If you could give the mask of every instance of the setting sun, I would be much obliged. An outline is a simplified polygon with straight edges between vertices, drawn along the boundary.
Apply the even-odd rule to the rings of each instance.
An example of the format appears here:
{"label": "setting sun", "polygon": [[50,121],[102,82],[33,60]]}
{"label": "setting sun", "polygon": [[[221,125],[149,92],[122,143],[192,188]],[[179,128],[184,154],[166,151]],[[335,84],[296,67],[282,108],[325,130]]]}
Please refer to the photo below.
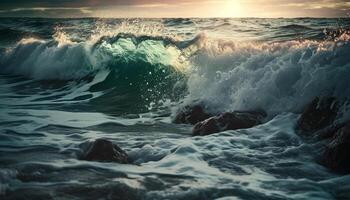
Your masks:
{"label": "setting sun", "polygon": [[218,17],[240,17],[244,16],[243,7],[240,1],[241,0],[225,0],[227,1],[219,5],[218,11],[222,14]]}

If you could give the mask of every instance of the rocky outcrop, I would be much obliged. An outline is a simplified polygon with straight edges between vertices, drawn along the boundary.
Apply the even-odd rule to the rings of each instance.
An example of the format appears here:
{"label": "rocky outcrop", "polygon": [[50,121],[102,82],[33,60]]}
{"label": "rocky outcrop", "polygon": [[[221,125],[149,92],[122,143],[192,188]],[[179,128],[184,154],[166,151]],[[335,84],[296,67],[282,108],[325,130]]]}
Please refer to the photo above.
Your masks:
{"label": "rocky outcrop", "polygon": [[338,130],[331,141],[326,147],[324,152],[322,156],[322,160],[321,162],[323,165],[336,172],[343,173],[350,173],[350,123],[347,123],[347,124]]}
{"label": "rocky outcrop", "polygon": [[115,162],[123,164],[128,164],[129,162],[127,153],[121,149],[121,148],[114,144],[110,141],[103,139],[98,139],[89,145],[89,146],[83,154],[81,158],[81,160],[93,161],[108,162]]}
{"label": "rocky outcrop", "polygon": [[297,128],[303,135],[312,136],[322,140],[326,140],[327,144],[321,157],[321,164],[335,172],[342,173],[350,174],[350,123],[348,122],[338,123],[337,117],[341,116],[340,109],[344,103],[333,97],[316,97],[310,104],[306,106],[306,108],[299,119],[297,124]]}
{"label": "rocky outcrop", "polygon": [[334,121],[338,113],[340,107],[340,103],[336,98],[332,97],[317,97],[308,105],[306,107],[298,121],[297,125],[299,130],[301,130],[304,134],[311,133],[326,127],[332,124]]}
{"label": "rocky outcrop", "polygon": [[192,132],[193,136],[202,136],[220,132],[222,131],[231,130],[244,129],[253,127],[261,123],[264,117],[265,118],[267,113],[263,112],[226,112],[198,123],[194,127]]}
{"label": "rocky outcrop", "polygon": [[209,113],[205,111],[204,106],[203,106],[200,104],[195,104],[197,105],[186,106],[179,110],[176,115],[174,121],[174,123],[181,124],[191,124],[193,125],[197,123],[205,120],[213,116]]}

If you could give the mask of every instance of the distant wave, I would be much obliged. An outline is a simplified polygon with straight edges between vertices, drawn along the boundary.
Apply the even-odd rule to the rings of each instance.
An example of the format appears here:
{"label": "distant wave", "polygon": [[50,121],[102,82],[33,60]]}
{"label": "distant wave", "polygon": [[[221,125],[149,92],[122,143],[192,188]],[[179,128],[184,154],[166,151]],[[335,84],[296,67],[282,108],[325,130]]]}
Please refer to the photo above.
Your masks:
{"label": "distant wave", "polygon": [[280,27],[284,29],[299,30],[312,30],[312,28],[308,27],[309,26],[295,24],[292,24],[288,25],[282,26]]}
{"label": "distant wave", "polygon": [[0,41],[4,41],[6,42],[16,40],[33,35],[33,33],[31,32],[24,31],[12,29],[10,28],[0,28]]}

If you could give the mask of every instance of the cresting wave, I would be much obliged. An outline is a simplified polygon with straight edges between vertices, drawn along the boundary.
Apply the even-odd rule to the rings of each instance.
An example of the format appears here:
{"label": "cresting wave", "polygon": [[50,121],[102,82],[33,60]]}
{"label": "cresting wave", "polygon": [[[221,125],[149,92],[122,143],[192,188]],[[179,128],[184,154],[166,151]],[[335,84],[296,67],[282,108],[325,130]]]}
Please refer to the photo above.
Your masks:
{"label": "cresting wave", "polygon": [[306,40],[269,43],[242,43],[226,42],[220,41],[206,48],[194,58],[194,68],[188,80],[188,89],[189,91],[188,100],[200,99],[212,105],[211,107],[221,111],[228,110],[249,110],[262,109],[266,110],[269,114],[274,115],[283,112],[299,112],[310,100],[316,96],[333,96],[344,99],[350,96],[349,80],[350,68],[350,59],[347,55],[350,50],[349,35],[346,31],[335,39],[322,41],[310,40]]}
{"label": "cresting wave", "polygon": [[7,49],[3,54],[0,62],[3,72],[21,75],[40,80],[50,79],[65,80],[82,78],[90,73],[105,69],[113,70],[126,64],[141,65],[147,63],[151,65],[159,65],[171,67],[175,70],[183,70],[184,66],[181,66],[183,61],[180,60],[181,49],[189,46],[191,41],[179,42],[166,37],[150,36],[144,35],[138,36],[131,34],[121,34],[111,37],[103,37],[97,41],[72,42],[65,34],[61,33],[56,35],[57,37],[53,40],[46,41],[33,38],[26,38],[19,41],[15,47]]}
{"label": "cresting wave", "polygon": [[146,91],[160,93],[166,91],[172,92],[174,87],[183,86],[186,97],[180,101],[185,104],[198,100],[205,101],[215,111],[265,109],[271,116],[283,112],[297,112],[316,95],[335,96],[341,99],[350,96],[348,77],[350,73],[350,58],[346,55],[350,52],[349,35],[346,31],[331,40],[298,40],[268,43],[258,42],[239,42],[210,38],[203,33],[198,35],[192,40],[181,40],[165,36],[129,33],[123,33],[100,35],[84,42],[72,42],[68,36],[61,32],[56,33],[53,40],[47,41],[31,38],[22,40],[14,47],[5,51],[0,61],[1,72],[21,75],[40,80],[75,80],[90,76],[94,77],[102,71],[107,72],[108,76],[102,76],[102,80],[98,80],[99,84],[90,85],[92,90],[105,90],[117,85],[123,85],[122,89],[127,93],[130,87],[137,85],[143,88],[138,91]]}

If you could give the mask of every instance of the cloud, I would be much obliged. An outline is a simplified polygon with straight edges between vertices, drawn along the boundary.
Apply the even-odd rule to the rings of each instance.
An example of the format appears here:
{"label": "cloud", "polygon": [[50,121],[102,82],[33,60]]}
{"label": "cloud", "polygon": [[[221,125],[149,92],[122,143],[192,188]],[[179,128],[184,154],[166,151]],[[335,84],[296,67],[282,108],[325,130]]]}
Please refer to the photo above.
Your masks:
{"label": "cloud", "polygon": [[320,1],[308,2],[292,3],[289,3],[284,6],[291,7],[296,7],[310,9],[323,9],[327,8],[332,9],[350,9],[350,1],[335,1],[337,2],[330,0],[324,0]]}
{"label": "cloud", "polygon": [[[350,9],[350,0],[251,0],[30,0],[0,0],[0,16],[20,16],[24,17],[28,16],[37,17],[97,17],[205,17],[228,16],[245,17],[346,17]],[[238,9],[233,7],[240,7]]]}
{"label": "cloud", "polygon": [[25,7],[94,7],[117,6],[127,6],[150,5],[163,4],[170,5],[174,5],[185,2],[203,2],[199,0],[30,0],[32,1],[26,0],[0,0],[0,7],[4,8]]}
{"label": "cloud", "polygon": [[13,12],[30,11],[65,11],[63,10],[72,11],[79,11],[83,13],[90,13],[92,12],[89,7],[72,8],[66,7],[34,7],[32,8],[16,8],[8,10],[6,11],[9,12]]}
{"label": "cloud", "polygon": [[18,7],[20,8],[16,8],[4,10],[0,10],[0,17],[46,17],[44,18],[50,17],[54,18],[65,17],[71,18],[79,16],[80,17],[91,17],[93,12],[92,12],[91,8],[87,7],[75,7],[71,8],[67,7],[30,7],[32,8]]}

